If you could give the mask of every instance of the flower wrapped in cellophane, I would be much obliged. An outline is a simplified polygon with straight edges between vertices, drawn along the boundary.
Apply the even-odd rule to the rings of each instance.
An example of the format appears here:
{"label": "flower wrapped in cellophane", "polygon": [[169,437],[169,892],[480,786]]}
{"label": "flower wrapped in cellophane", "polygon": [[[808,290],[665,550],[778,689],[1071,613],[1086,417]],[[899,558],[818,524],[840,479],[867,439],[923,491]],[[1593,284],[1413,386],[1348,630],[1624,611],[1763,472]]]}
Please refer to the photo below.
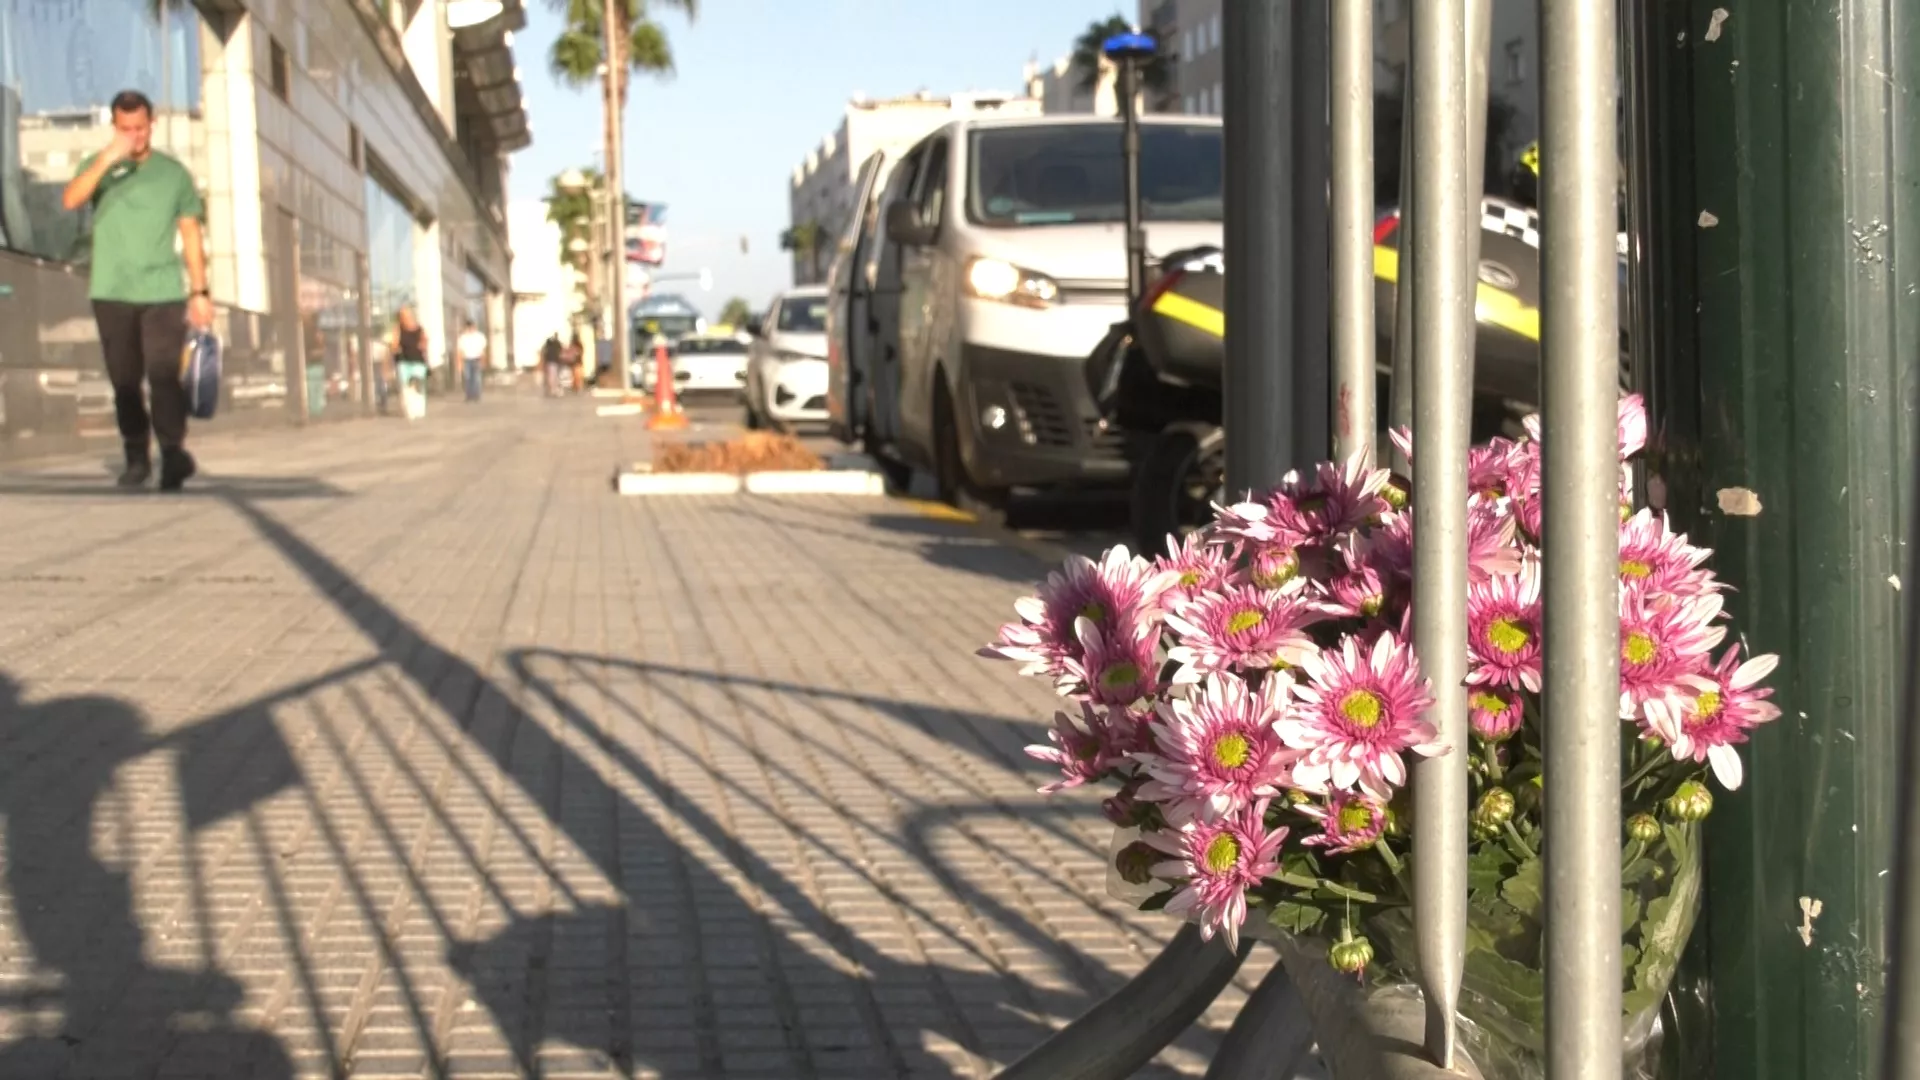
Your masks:
{"label": "flower wrapped in cellophane", "polygon": [[[1114,868],[1145,900],[1233,943],[1244,930],[1326,938],[1334,967],[1407,980],[1413,963],[1411,801],[1402,797],[1415,758],[1467,754],[1472,798],[1460,827],[1470,832],[1470,944],[1462,1009],[1487,1076],[1537,1077],[1544,988],[1541,950],[1543,807],[1552,787],[1542,782],[1542,626],[1540,443],[1537,422],[1523,436],[1473,447],[1468,466],[1468,675],[1462,686],[1431,686],[1410,637],[1415,508],[1406,482],[1357,458],[1289,476],[1275,489],[1217,509],[1215,520],[1151,560],[1116,546],[1097,562],[1077,557],[1049,578],[982,654],[1021,662],[1074,704],[1056,717],[1049,744],[1028,750],[1061,770],[1048,792],[1094,783],[1118,788],[1101,806],[1120,833]],[[1628,1020],[1627,1075],[1636,1075],[1699,904],[1697,825],[1712,809],[1710,781],[1730,791],[1743,779],[1738,745],[1779,712],[1763,682],[1777,661],[1729,640],[1720,584],[1706,565],[1709,553],[1671,530],[1663,514],[1632,507],[1629,462],[1647,441],[1644,405],[1633,395],[1620,401],[1620,714],[1623,761],[1623,1006]],[[1424,715],[1437,694],[1466,696],[1471,743],[1445,746]]]}

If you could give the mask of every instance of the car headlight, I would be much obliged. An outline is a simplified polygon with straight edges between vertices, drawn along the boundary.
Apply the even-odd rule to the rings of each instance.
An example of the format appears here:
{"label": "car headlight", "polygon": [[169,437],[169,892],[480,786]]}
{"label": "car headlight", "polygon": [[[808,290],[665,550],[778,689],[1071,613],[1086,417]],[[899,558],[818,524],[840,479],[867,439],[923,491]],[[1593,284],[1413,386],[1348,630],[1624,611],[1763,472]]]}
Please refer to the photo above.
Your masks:
{"label": "car headlight", "polygon": [[995,258],[977,257],[969,261],[966,278],[969,291],[978,298],[1035,308],[1049,307],[1058,300],[1059,286],[1051,278]]}

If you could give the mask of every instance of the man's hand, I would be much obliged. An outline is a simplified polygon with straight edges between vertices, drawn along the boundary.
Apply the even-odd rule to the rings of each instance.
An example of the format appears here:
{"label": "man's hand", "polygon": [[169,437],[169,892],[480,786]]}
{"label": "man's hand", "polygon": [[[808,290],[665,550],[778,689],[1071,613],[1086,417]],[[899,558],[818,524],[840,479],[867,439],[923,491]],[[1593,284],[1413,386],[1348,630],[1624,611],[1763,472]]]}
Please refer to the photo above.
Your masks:
{"label": "man's hand", "polygon": [[133,141],[127,136],[116,129],[113,136],[106,147],[99,154],[100,159],[110,165],[116,164],[132,156],[134,148]]}
{"label": "man's hand", "polygon": [[195,295],[189,299],[187,306],[187,320],[190,326],[197,330],[206,330],[212,327],[215,313],[213,302],[205,295]]}

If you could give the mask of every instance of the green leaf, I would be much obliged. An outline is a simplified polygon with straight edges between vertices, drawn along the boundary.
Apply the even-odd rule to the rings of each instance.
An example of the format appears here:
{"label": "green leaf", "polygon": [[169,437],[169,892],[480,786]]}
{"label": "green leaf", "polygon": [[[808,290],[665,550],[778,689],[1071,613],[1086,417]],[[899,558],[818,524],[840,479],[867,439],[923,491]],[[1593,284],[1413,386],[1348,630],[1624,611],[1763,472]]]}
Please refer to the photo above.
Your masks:
{"label": "green leaf", "polygon": [[1509,876],[1512,860],[1502,845],[1489,843],[1481,845],[1471,856],[1469,862],[1469,888],[1472,893],[1498,893],[1503,882]]}
{"label": "green leaf", "polygon": [[1622,970],[1631,972],[1639,959],[1640,953],[1638,948],[1630,944],[1625,944],[1623,947]]}
{"label": "green leaf", "polygon": [[1689,864],[1693,832],[1692,827],[1668,823],[1663,825],[1663,832],[1668,848],[1672,855],[1672,863],[1676,866],[1683,866]]}
{"label": "green leaf", "polygon": [[1536,1031],[1544,1029],[1544,976],[1540,971],[1510,959],[1491,948],[1475,947],[1473,936],[1470,932],[1465,968],[1465,982],[1468,989],[1498,1006],[1524,1028]]}
{"label": "green leaf", "polygon": [[1168,889],[1154,894],[1145,899],[1139,906],[1138,911],[1153,912],[1163,910],[1174,894],[1175,890]]}
{"label": "green leaf", "polygon": [[[1641,916],[1640,899],[1637,893],[1630,889],[1623,889],[1621,903],[1622,935],[1630,933]],[[1628,962],[1626,969],[1631,970],[1632,964]]]}
{"label": "green leaf", "polygon": [[1538,922],[1543,904],[1543,862],[1535,857],[1522,863],[1511,877],[1506,880],[1501,888],[1501,896],[1524,917]]}
{"label": "green leaf", "polygon": [[1274,905],[1268,917],[1270,924],[1284,932],[1297,935],[1309,934],[1317,930],[1327,917],[1324,911],[1311,905],[1285,901]]}

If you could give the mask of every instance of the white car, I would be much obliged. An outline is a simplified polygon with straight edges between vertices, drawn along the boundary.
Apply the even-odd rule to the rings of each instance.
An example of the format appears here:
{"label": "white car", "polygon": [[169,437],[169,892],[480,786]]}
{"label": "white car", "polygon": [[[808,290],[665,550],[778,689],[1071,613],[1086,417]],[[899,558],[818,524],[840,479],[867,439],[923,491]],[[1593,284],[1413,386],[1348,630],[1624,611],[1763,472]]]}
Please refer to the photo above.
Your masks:
{"label": "white car", "polygon": [[747,375],[746,408],[748,426],[784,428],[796,424],[818,424],[828,421],[826,402],[828,376],[825,325],[828,294],[823,286],[798,287],[776,298],[754,338]]}
{"label": "white car", "polygon": [[[670,358],[676,392],[680,394],[740,394],[745,387],[749,353],[747,335],[696,334],[684,337],[670,347]],[[657,364],[651,351],[646,351],[635,360],[637,386],[648,393],[654,390]]]}

